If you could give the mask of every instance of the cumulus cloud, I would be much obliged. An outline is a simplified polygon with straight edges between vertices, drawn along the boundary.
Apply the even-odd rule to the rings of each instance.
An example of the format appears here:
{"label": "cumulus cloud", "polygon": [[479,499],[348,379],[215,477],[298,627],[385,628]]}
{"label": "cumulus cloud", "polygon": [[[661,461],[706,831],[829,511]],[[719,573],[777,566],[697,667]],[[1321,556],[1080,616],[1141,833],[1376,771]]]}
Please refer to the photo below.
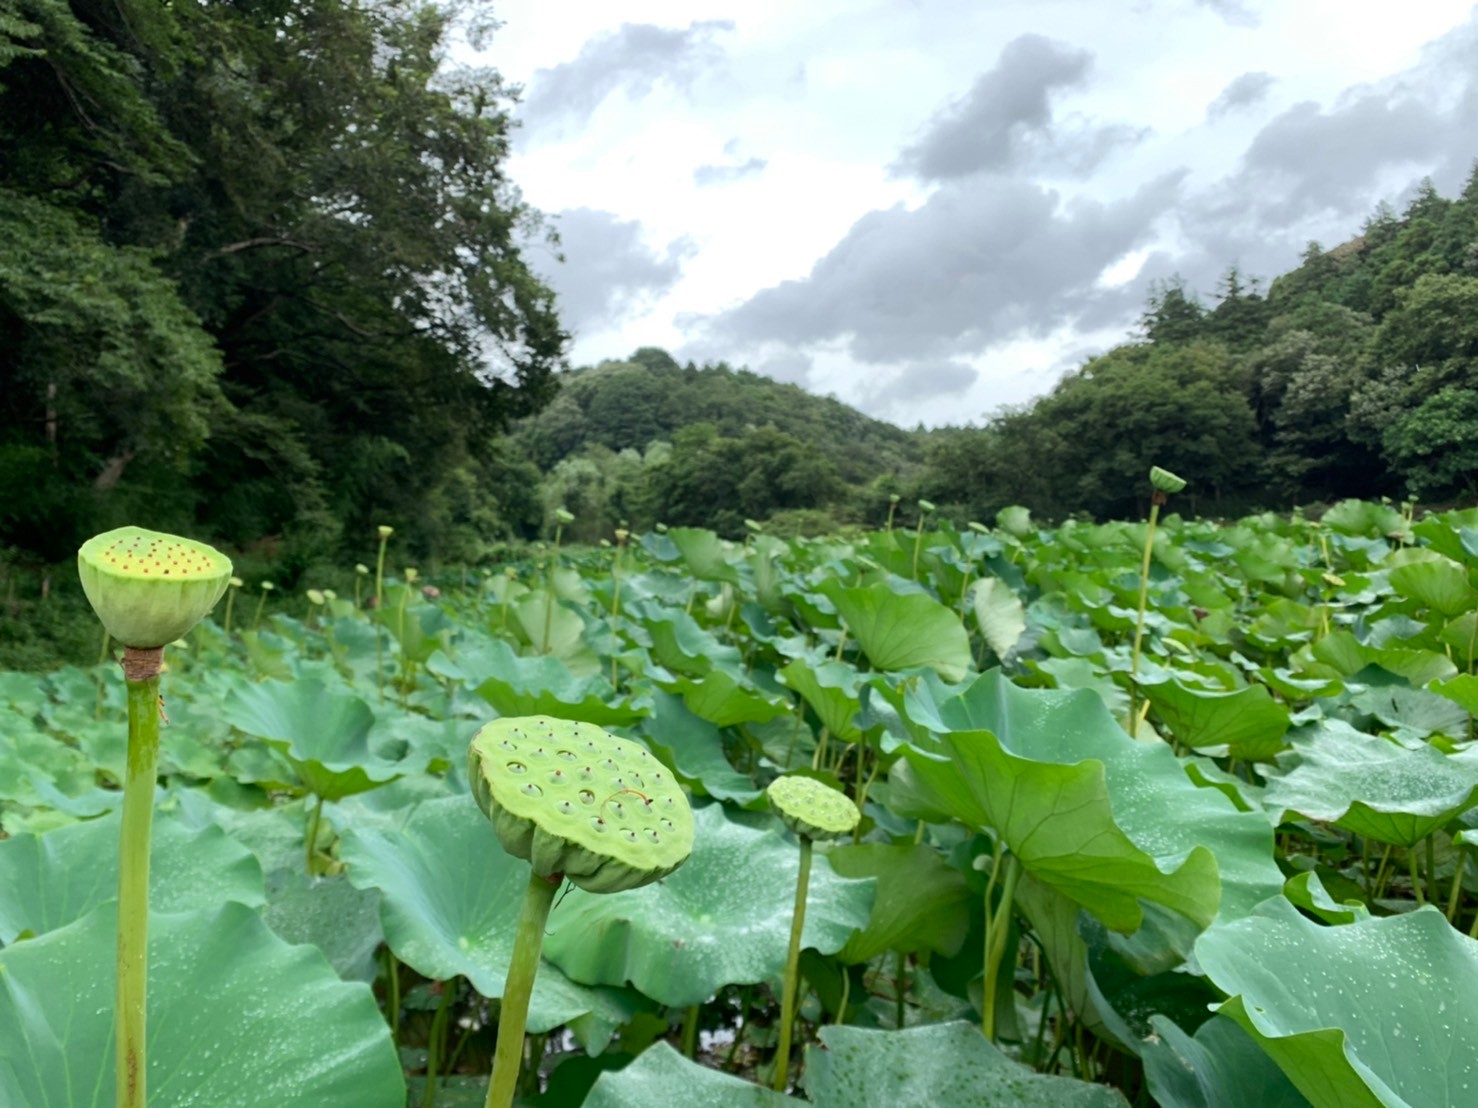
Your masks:
{"label": "cumulus cloud", "polygon": [[683,263],[695,250],[690,240],[682,237],[658,249],[648,243],[640,222],[621,219],[613,213],[578,207],[559,213],[553,221],[560,237],[564,264],[536,265],[555,290],[563,324],[577,334],[593,332],[623,319],[672,288],[681,277]]}
{"label": "cumulus cloud", "polygon": [[894,375],[867,392],[861,402],[863,409],[876,413],[906,412],[916,408],[919,402],[941,396],[960,395],[966,393],[979,377],[979,372],[973,366],[954,360],[907,363]]}
{"label": "cumulus cloud", "polygon": [[1127,198],[1109,204],[1080,198],[1066,203],[1057,194],[1032,183],[995,177],[946,184],[917,209],[900,206],[868,213],[803,277],[764,289],[739,306],[706,321],[710,336],[746,347],[772,341],[797,347],[842,340],[853,357],[869,363],[942,360],[1020,335],[1041,335],[1073,321],[1095,326],[1105,315],[1124,311],[1123,290],[1102,287],[1097,279],[1106,266],[1148,241],[1161,214],[1175,203],[1185,174],[1177,171],[1154,179]]}
{"label": "cumulus cloud", "polygon": [[1234,78],[1207,108],[1207,119],[1221,118],[1237,110],[1258,104],[1265,99],[1276,79],[1266,71],[1250,71]]}
{"label": "cumulus cloud", "polygon": [[1092,61],[1091,53],[1030,33],[1014,39],[1004,47],[995,67],[980,76],[967,94],[934,116],[918,140],[903,151],[894,169],[926,180],[943,181],[987,170],[1005,170],[1020,161],[1031,136],[1047,133],[1052,121],[1051,93],[1083,83]]}
{"label": "cumulus cloud", "polygon": [[769,163],[766,158],[752,157],[742,162],[723,164],[707,164],[696,167],[693,172],[694,183],[701,187],[728,184],[756,175],[763,171]]}
{"label": "cumulus cloud", "polygon": [[1092,53],[1032,33],[1013,39],[1003,49],[994,67],[981,75],[966,94],[934,115],[915,142],[904,149],[892,168],[895,173],[931,182],[944,182],[986,172],[1007,174],[1062,171],[1074,176],[1086,176],[1116,150],[1140,143],[1151,131],[1123,124],[1102,125],[1081,115],[1062,120],[1055,118],[1052,101],[1055,93],[1084,85],[1093,61]]}
{"label": "cumulus cloud", "polygon": [[1244,27],[1257,27],[1260,21],[1256,14],[1248,8],[1244,0],[1196,0],[1197,4],[1214,12],[1230,25]]}
{"label": "cumulus cloud", "polygon": [[536,134],[585,123],[607,97],[622,88],[636,99],[648,95],[660,81],[678,88],[689,88],[697,78],[720,63],[725,51],[714,41],[720,33],[734,29],[732,21],[696,21],[684,30],[647,24],[626,24],[588,40],[574,59],[533,73],[521,113],[526,132]]}

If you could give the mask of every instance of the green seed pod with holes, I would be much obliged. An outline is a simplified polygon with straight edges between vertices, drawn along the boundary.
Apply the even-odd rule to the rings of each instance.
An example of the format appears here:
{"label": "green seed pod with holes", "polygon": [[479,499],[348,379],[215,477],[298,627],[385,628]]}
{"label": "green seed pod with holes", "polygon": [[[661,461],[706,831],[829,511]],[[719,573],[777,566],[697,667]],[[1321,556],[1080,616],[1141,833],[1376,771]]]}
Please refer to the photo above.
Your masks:
{"label": "green seed pod with holes", "polygon": [[231,581],[232,561],[210,546],[189,539],[130,526],[103,533],[85,542],[78,552],[78,572],[86,596],[111,636],[128,648],[155,649],[181,638],[217,604]]}
{"label": "green seed pod with holes", "polygon": [[860,813],[854,802],[844,794],[816,779],[802,776],[790,775],[777,778],[766,790],[770,804],[784,824],[798,835],[813,841],[823,841],[836,839],[851,833],[860,821]]}
{"label": "green seed pod with holes", "polygon": [[1158,466],[1152,466],[1150,473],[1150,482],[1154,489],[1167,495],[1181,492],[1186,486],[1186,480]]}
{"label": "green seed pod with holes", "polygon": [[587,891],[603,893],[635,888],[655,881],[674,871],[691,853],[694,831],[692,812],[682,788],[660,761],[638,744],[618,738],[593,725],[543,716],[496,719],[480,729],[469,744],[468,769],[472,792],[507,852],[530,861],[535,874],[548,878],[560,874]]}

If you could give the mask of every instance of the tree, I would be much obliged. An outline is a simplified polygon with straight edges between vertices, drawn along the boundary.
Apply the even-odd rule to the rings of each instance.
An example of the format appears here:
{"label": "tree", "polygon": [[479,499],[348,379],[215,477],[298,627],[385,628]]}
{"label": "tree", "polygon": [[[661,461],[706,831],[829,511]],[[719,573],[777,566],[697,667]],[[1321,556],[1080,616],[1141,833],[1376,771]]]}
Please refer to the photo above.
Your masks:
{"label": "tree", "polygon": [[1177,275],[1169,280],[1152,284],[1145,311],[1141,314],[1140,331],[1146,340],[1153,343],[1170,344],[1194,341],[1203,335],[1207,311],[1193,293],[1187,293],[1183,279]]}
{"label": "tree", "polygon": [[[49,227],[59,264],[1,278],[0,325],[14,338],[0,355],[7,405],[26,414],[11,441],[37,444],[51,386],[77,385],[72,408],[58,395],[56,448],[62,469],[79,481],[90,464],[107,512],[155,484],[160,460],[188,474],[190,494],[173,505],[189,522],[237,543],[282,531],[330,544],[340,522],[356,538],[388,515],[411,518],[453,501],[505,422],[547,402],[566,342],[550,291],[527,269],[519,247],[539,226],[505,176],[511,96],[495,73],[454,66],[446,57],[452,15],[420,0],[205,3],[132,0],[23,0],[20,19],[0,22],[0,218]],[[122,276],[137,291],[118,298],[148,316],[154,331],[144,336],[84,283],[100,274]],[[73,356],[91,343],[106,345],[119,367],[111,371]],[[102,387],[110,377],[148,385],[135,404]],[[105,340],[108,333],[132,335],[132,345]]]}

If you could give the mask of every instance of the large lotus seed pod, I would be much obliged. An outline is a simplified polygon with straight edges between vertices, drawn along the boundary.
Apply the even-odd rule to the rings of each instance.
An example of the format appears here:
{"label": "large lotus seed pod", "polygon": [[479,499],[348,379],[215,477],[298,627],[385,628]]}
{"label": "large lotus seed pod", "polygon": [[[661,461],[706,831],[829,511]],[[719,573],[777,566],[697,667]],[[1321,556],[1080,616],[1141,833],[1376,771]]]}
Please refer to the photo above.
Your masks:
{"label": "large lotus seed pod", "polygon": [[769,802],[784,824],[798,835],[816,841],[836,839],[851,833],[860,821],[860,812],[852,800],[837,790],[816,779],[797,775],[777,777],[767,789]]}
{"label": "large lotus seed pod", "polygon": [[693,846],[694,822],[687,798],[668,770],[642,746],[616,737],[593,725],[542,716],[495,719],[480,729],[469,744],[468,769],[473,794],[507,852],[530,861],[536,874],[548,878],[561,873],[577,886],[592,892],[615,892],[646,885],[671,873],[687,859]]}
{"label": "large lotus seed pod", "polygon": [[1150,473],[1150,481],[1153,488],[1158,491],[1168,495],[1178,493],[1186,487],[1186,480],[1158,466],[1152,466]]}
{"label": "large lotus seed pod", "polygon": [[78,571],[85,594],[111,636],[128,648],[155,649],[181,638],[216,605],[231,581],[232,562],[210,546],[189,539],[130,526],[104,533],[87,541],[78,551]]}

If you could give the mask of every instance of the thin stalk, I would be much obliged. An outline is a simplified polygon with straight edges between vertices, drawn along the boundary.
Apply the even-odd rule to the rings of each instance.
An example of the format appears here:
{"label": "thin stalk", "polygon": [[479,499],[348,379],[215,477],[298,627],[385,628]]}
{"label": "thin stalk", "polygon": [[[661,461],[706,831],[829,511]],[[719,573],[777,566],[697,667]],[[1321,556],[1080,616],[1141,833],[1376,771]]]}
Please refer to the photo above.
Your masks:
{"label": "thin stalk", "polygon": [[1454,922],[1462,893],[1462,879],[1466,863],[1466,852],[1460,849],[1454,873],[1446,911],[1446,917],[1450,923]]}
{"label": "thin stalk", "polygon": [[556,894],[562,882],[562,874],[550,879],[531,873],[517,928],[510,966],[504,989],[491,1078],[485,1108],[511,1108],[517,1088],[524,1051],[524,1037],[529,1001],[541,954],[545,925]]}
{"label": "thin stalk", "polygon": [[994,1042],[995,1032],[995,997],[1004,953],[1012,919],[1012,904],[1021,869],[1016,857],[1003,849],[997,868],[1005,870],[999,907],[993,913],[987,903],[988,917],[985,972],[982,1001],[982,1030],[988,1040]]}
{"label": "thin stalk", "polygon": [[1130,682],[1130,701],[1128,717],[1128,729],[1131,735],[1135,734],[1135,719],[1137,711],[1138,694],[1137,675],[1140,663],[1142,642],[1148,595],[1149,575],[1153,551],[1153,542],[1163,495],[1157,489],[1153,496],[1145,545],[1142,557],[1136,626],[1133,643]]}
{"label": "thin stalk", "polygon": [[401,995],[398,959],[388,945],[385,950],[387,979],[387,1001],[392,1042],[398,1046],[399,1038],[401,1003]]}
{"label": "thin stalk", "polygon": [[142,1108],[146,1105],[147,1051],[148,904],[151,830],[156,783],[159,736],[159,686],[163,649],[147,650],[125,648],[129,727],[121,834],[117,925],[116,1042],[116,1083],[118,1108]]}
{"label": "thin stalk", "polygon": [[823,725],[816,749],[813,754],[812,767],[813,771],[819,771],[825,762],[829,733],[829,729]]}
{"label": "thin stalk", "polygon": [[382,530],[380,534],[380,540],[375,573],[375,622],[377,686],[379,703],[384,703],[384,676],[382,652],[382,627],[380,621],[383,610],[383,585],[384,567],[389,535]]}
{"label": "thin stalk", "polygon": [[775,1064],[773,1087],[777,1092],[784,1092],[787,1086],[794,1019],[796,1010],[799,959],[813,849],[811,839],[802,836],[800,840],[800,860],[782,1000],[781,1021]]}
{"label": "thin stalk", "polygon": [[454,980],[442,981],[442,995],[430,1030],[425,1082],[420,1108],[433,1108],[445,1047],[446,1028],[451,1000],[456,991]]}
{"label": "thin stalk", "polygon": [[849,1002],[851,979],[850,967],[844,967],[842,975],[842,992],[839,1007],[833,1025],[844,1025]]}
{"label": "thin stalk", "polygon": [[258,604],[256,608],[253,620],[252,629],[254,631],[258,630],[260,625],[267,596],[269,590],[262,589],[260,594]]}
{"label": "thin stalk", "polygon": [[305,844],[306,872],[309,877],[314,876],[316,845],[319,831],[324,800],[320,795],[317,799],[310,821]]}
{"label": "thin stalk", "polygon": [[921,513],[916,530],[916,537],[912,562],[912,579],[918,581],[918,567],[921,549],[922,539],[922,533],[924,526],[925,519],[924,514]]}
{"label": "thin stalk", "polygon": [[1425,868],[1424,873],[1426,885],[1426,896],[1429,901],[1437,901],[1439,894],[1435,877],[1435,841],[1434,836],[1429,834],[1425,841]]}
{"label": "thin stalk", "polygon": [[1372,899],[1379,899],[1384,893],[1389,876],[1388,866],[1393,849],[1393,844],[1387,844],[1384,851],[1378,868],[1375,889]]}
{"label": "thin stalk", "polygon": [[752,999],[752,991],[746,988],[741,993],[740,1011],[735,1030],[734,1038],[725,1059],[724,1067],[727,1071],[733,1069],[747,1028]]}
{"label": "thin stalk", "polygon": [[558,565],[558,559],[562,535],[562,524],[555,529],[556,531],[547,582],[547,592],[541,649],[541,653],[548,654],[550,650],[550,637],[552,622],[552,613],[555,601],[555,577]]}
{"label": "thin stalk", "polygon": [[1422,881],[1418,869],[1417,852],[1415,846],[1408,849],[1408,867],[1414,895],[1418,906],[1425,905],[1425,898],[1423,892]]}
{"label": "thin stalk", "polygon": [[618,544],[616,552],[613,569],[613,591],[612,618],[613,622],[620,615],[621,571],[624,546]]}
{"label": "thin stalk", "polygon": [[228,586],[227,593],[227,600],[224,618],[224,633],[229,638],[231,627],[233,606],[236,589],[234,586]]}
{"label": "thin stalk", "polygon": [[691,1060],[696,1057],[698,1041],[698,1024],[701,1006],[694,1004],[686,1010],[683,1027],[682,1040],[682,1049],[684,1056]]}
{"label": "thin stalk", "polygon": [[906,959],[903,951],[896,951],[895,956],[895,1027],[903,1030],[906,1020],[906,997],[908,984],[906,974]]}

